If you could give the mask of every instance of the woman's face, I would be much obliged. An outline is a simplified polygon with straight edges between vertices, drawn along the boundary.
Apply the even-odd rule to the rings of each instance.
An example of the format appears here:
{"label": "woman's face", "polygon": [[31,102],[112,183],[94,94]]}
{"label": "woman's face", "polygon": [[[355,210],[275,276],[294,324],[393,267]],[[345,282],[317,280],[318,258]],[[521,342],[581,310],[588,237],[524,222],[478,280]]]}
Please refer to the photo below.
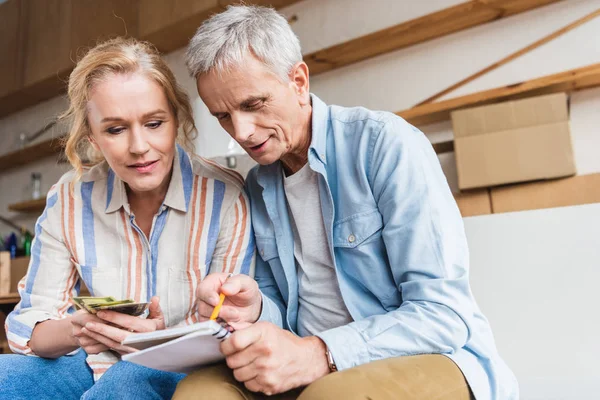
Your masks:
{"label": "woman's face", "polygon": [[173,163],[178,124],[175,116],[169,105],[163,88],[152,80],[139,73],[112,75],[94,86],[91,91],[87,109],[87,117],[91,132],[90,140],[95,149],[101,152],[111,168],[120,179],[124,181],[134,194],[156,195],[165,196],[168,187]]}

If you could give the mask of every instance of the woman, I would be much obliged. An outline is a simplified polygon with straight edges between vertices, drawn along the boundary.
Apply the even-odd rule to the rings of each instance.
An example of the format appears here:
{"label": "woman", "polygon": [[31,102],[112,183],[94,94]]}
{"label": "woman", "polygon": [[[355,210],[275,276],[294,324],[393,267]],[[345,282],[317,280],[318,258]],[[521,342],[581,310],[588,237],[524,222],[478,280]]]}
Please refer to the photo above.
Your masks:
{"label": "woman", "polygon": [[[66,145],[66,154],[75,170],[64,175],[48,194],[46,209],[38,221],[28,273],[18,286],[21,300],[6,321],[7,337],[13,352],[40,356],[0,355],[0,398],[170,398],[183,374],[162,372],[119,361],[119,356],[134,350],[119,344],[130,332],[144,332],[199,321],[194,293],[199,281],[211,271],[253,274],[254,250],[247,199],[239,176],[207,160],[190,156],[181,146],[189,146],[195,130],[189,100],[156,50],[144,42],[119,38],[101,44],[91,50],[80,60],[70,76],[68,91],[70,106],[64,116],[70,120],[71,128]],[[82,311],[73,312],[71,297],[76,296],[83,281],[93,296],[131,298],[137,302],[151,301],[147,319],[113,312],[104,312],[95,316]],[[84,169],[80,154],[90,153],[94,166]]]}

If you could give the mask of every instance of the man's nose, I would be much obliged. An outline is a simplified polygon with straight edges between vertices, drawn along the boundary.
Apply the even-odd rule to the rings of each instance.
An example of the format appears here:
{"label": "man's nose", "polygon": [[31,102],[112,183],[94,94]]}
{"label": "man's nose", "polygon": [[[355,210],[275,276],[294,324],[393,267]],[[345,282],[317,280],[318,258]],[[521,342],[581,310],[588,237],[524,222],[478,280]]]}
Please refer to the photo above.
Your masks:
{"label": "man's nose", "polygon": [[233,131],[233,137],[237,142],[242,143],[247,142],[250,137],[254,134],[256,125],[255,124],[252,117],[248,115],[238,114],[233,116],[232,115]]}

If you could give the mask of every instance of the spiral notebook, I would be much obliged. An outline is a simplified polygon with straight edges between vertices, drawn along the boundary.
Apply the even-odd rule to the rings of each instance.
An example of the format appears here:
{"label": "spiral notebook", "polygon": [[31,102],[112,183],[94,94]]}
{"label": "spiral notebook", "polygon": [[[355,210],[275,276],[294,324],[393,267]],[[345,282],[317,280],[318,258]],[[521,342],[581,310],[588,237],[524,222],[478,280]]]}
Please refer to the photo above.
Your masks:
{"label": "spiral notebook", "polygon": [[217,362],[225,358],[219,349],[220,342],[228,337],[231,333],[214,321],[208,321],[186,326],[145,333],[130,334],[121,344],[139,349],[139,351],[123,355],[122,360],[164,371],[188,373],[203,366]]}

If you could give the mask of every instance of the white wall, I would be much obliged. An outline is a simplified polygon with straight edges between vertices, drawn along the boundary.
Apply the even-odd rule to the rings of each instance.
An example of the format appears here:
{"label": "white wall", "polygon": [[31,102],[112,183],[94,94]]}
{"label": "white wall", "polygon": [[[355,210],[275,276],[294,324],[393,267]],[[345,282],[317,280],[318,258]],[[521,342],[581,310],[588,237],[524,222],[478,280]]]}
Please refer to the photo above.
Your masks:
{"label": "white wall", "polygon": [[555,400],[598,399],[600,391],[600,371],[597,364],[600,359],[600,314],[597,308],[600,303],[600,292],[597,287],[600,280],[600,204],[577,206],[465,218],[465,226],[471,254],[471,282],[474,294],[493,329],[500,353],[518,377],[522,400]]}
{"label": "white wall", "polygon": [[[494,328],[500,350],[520,380],[524,399],[584,399],[597,397],[600,373],[593,363],[599,356],[597,339],[599,327],[592,286],[598,279],[600,208],[596,205],[467,218],[465,222],[472,254],[472,274],[473,290]],[[600,0],[567,0],[534,11],[494,22],[316,76],[311,79],[311,90],[327,102],[350,106],[357,105],[396,112],[408,107],[563,26],[600,7]],[[292,27],[299,37],[305,54],[463,2],[459,0],[306,0],[282,10],[285,15],[299,17]],[[599,18],[446,96],[453,97],[600,62]],[[576,93],[571,98],[571,122],[577,166],[580,174],[600,172],[600,112],[600,88]],[[185,70],[182,49],[164,56],[192,98],[196,121],[200,134],[196,144],[198,153],[210,157],[224,155],[229,139],[197,97],[194,83]],[[63,99],[57,98],[0,120],[1,153],[11,150],[20,131],[33,132],[66,106]],[[30,172],[42,170],[45,185],[49,186],[61,173],[52,160],[0,173],[0,213],[7,216],[6,205],[17,200]],[[423,128],[433,142],[452,138],[451,124],[441,123]],[[450,185],[456,190],[454,155],[450,153],[440,157]],[[251,163],[246,159],[239,163],[246,169]],[[32,225],[33,219],[20,219]],[[0,225],[0,233],[7,231]]]}

